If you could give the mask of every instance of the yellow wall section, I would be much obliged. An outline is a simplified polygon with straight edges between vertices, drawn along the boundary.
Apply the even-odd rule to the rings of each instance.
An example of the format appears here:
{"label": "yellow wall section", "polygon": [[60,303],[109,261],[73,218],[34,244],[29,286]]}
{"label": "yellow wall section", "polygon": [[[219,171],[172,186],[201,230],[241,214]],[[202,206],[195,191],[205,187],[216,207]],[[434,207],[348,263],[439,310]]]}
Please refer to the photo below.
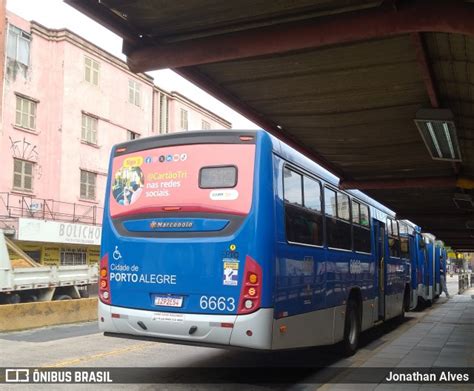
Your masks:
{"label": "yellow wall section", "polygon": [[63,245],[51,243],[52,244],[34,243],[26,243],[18,241],[14,242],[24,251],[27,252],[40,251],[41,255],[40,263],[47,266],[60,266],[60,257],[61,249],[87,249],[87,263],[90,264],[98,263],[100,258],[100,246],[91,246],[69,245]]}
{"label": "yellow wall section", "polygon": [[44,245],[42,253],[41,262],[41,263],[45,265],[50,266],[59,265],[60,261],[60,251],[59,247],[45,246]]}
{"label": "yellow wall section", "polygon": [[35,328],[54,325],[97,320],[97,298],[91,298],[89,299],[82,299],[25,303],[0,306],[0,332]]}
{"label": "yellow wall section", "polygon": [[88,250],[88,263],[91,264],[95,263],[99,263],[100,255],[100,247],[89,247]]}

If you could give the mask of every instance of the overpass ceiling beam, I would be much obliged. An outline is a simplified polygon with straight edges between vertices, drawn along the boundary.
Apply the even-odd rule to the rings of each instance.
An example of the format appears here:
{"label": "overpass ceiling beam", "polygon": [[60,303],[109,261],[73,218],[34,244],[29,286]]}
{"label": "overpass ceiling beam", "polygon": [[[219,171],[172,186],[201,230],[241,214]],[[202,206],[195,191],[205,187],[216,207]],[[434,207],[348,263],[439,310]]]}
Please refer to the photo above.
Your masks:
{"label": "overpass ceiling beam", "polygon": [[416,32],[411,34],[412,40],[415,47],[416,54],[417,60],[420,70],[431,105],[434,108],[439,108],[440,106],[437,90],[434,81],[433,73],[429,62],[424,41],[420,32]]}
{"label": "overpass ceiling beam", "polygon": [[134,29],[127,21],[126,16],[113,11],[102,2],[98,1],[82,0],[64,0],[67,4],[81,12],[121,37],[126,43],[134,45],[142,45],[144,39],[143,35]]}
{"label": "overpass ceiling beam", "polygon": [[470,36],[474,35],[474,4],[459,2],[417,0],[400,4],[396,10],[390,7],[380,7],[317,18],[312,20],[293,22],[184,41],[165,44],[158,43],[154,46],[139,47],[127,53],[129,66],[135,73],[166,68],[173,68],[289,52],[296,50],[312,49],[331,45],[349,43],[366,40],[422,32],[441,32],[462,34]]}
{"label": "overpass ceiling beam", "polygon": [[452,213],[445,210],[440,211],[426,212],[407,212],[397,213],[397,219],[407,219],[409,220],[414,219],[430,219],[428,220],[437,219],[452,219],[450,220],[458,219],[463,221],[467,218],[474,218],[474,210],[464,210],[452,209]]}
{"label": "overpass ceiling beam", "polygon": [[329,171],[340,178],[344,178],[345,174],[342,170],[311,149],[306,147],[289,135],[282,126],[266,119],[263,115],[258,112],[229,92],[225,91],[213,80],[206,75],[195,69],[185,67],[174,70],[180,75],[192,82],[199,87],[225,104],[231,107],[238,112],[264,129],[271,134],[285,142],[316,162]]}
{"label": "overpass ceiling beam", "polygon": [[394,189],[417,188],[443,188],[456,187],[457,181],[455,177],[422,177],[418,178],[392,179],[379,180],[351,181],[341,181],[339,187],[346,190],[351,189],[365,190],[372,189]]}
{"label": "overpass ceiling beam", "polygon": [[341,181],[339,187],[346,190],[351,189],[365,190],[388,189],[420,188],[459,188],[469,190],[474,189],[474,180],[470,178],[464,177],[455,178],[457,177],[445,176],[447,177],[429,177],[407,178],[394,179],[349,181],[349,180]]}

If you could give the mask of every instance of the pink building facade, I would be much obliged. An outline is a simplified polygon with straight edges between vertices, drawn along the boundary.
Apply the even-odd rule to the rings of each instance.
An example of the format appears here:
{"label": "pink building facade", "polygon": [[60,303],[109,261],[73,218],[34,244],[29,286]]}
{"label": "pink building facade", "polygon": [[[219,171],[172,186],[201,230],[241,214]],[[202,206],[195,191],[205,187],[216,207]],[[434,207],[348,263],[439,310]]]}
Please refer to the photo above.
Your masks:
{"label": "pink building facade", "polygon": [[[124,62],[66,29],[52,30],[34,22],[29,22],[7,12],[5,56],[5,71],[0,138],[0,154],[2,161],[0,180],[0,227],[13,233],[16,240],[28,251],[28,246],[36,248],[29,252],[44,263],[54,264],[65,257],[44,257],[43,239],[56,223],[56,231],[78,231],[74,224],[84,226],[100,226],[110,149],[114,144],[135,138],[188,130],[230,128],[230,123],[176,92],[167,92],[154,85],[151,76],[131,73]],[[90,238],[57,238],[51,233],[52,240],[65,240],[63,244],[55,242],[60,254],[63,246],[98,246],[98,240]],[[91,256],[84,256],[89,261],[96,261],[97,247]],[[57,261],[45,261],[53,258]]]}

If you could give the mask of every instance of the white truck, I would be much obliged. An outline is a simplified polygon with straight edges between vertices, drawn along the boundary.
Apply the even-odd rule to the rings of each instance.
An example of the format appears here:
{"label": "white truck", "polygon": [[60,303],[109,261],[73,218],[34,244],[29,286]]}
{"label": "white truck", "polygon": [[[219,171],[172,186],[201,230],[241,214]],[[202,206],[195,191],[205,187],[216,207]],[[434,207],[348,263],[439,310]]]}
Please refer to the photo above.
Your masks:
{"label": "white truck", "polygon": [[3,230],[0,229],[0,304],[13,304],[24,302],[73,299],[88,296],[88,289],[91,284],[96,284],[98,280],[98,265],[52,266],[45,266],[36,262],[5,236]]}

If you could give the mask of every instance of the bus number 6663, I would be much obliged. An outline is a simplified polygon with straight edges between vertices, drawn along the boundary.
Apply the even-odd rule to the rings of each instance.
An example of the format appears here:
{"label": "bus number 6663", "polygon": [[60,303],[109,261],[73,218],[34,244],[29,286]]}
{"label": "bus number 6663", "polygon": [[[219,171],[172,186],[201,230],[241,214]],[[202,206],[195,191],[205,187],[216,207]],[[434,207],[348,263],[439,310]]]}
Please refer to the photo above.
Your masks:
{"label": "bus number 6663", "polygon": [[214,311],[212,310],[225,311],[231,311],[235,310],[235,302],[234,298],[230,297],[200,296],[200,308],[204,310],[208,309]]}

